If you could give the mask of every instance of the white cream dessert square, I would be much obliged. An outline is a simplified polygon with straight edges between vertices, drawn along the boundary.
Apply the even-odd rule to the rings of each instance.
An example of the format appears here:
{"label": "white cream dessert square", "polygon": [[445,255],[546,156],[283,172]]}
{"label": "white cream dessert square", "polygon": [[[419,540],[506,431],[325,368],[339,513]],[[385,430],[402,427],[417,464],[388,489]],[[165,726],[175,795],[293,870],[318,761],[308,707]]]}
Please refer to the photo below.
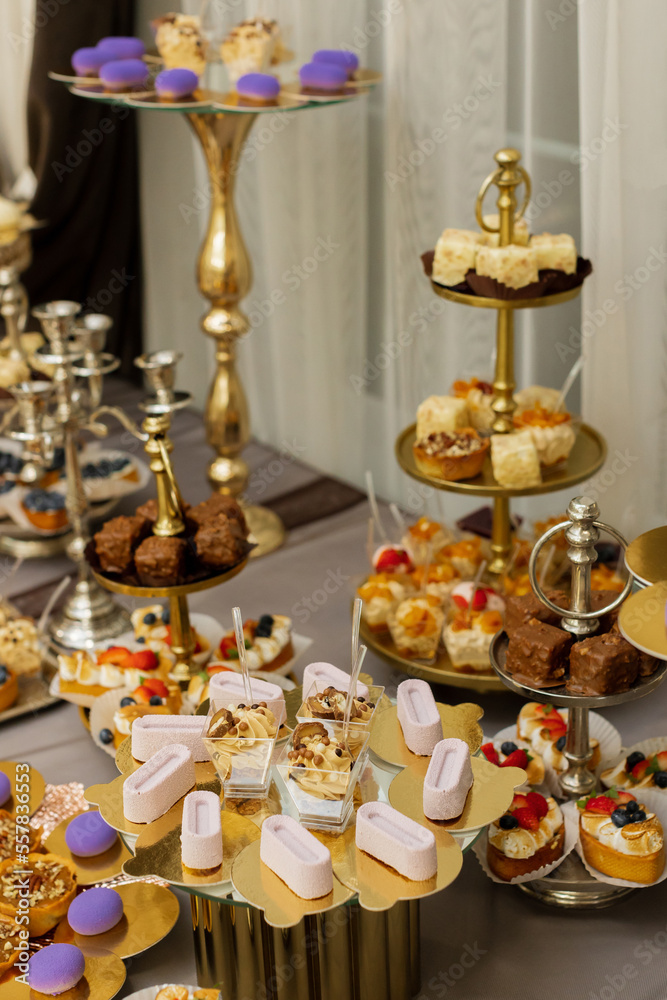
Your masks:
{"label": "white cream dessert square", "polygon": [[519,289],[539,280],[536,252],[529,247],[512,244],[504,247],[481,247],[477,254],[475,269],[478,275],[492,278],[512,289]]}
{"label": "white cream dessert square", "polygon": [[530,246],[534,251],[536,256],[538,269],[553,269],[561,271],[567,274],[572,274],[576,272],[577,264],[577,253],[574,240],[569,234],[560,234],[556,235],[547,233],[531,237]]}
{"label": "white cream dessert square", "polygon": [[453,433],[470,425],[468,409],[466,400],[458,397],[433,395],[422,401],[417,410],[417,419],[416,434],[418,442],[424,440],[432,433]]}
{"label": "white cream dessert square", "polygon": [[444,230],[436,245],[433,263],[432,278],[442,284],[450,286],[456,285],[464,281],[468,270],[475,268],[476,254],[481,242],[481,235],[472,231],[448,228]]}
{"label": "white cream dessert square", "polygon": [[477,619],[470,622],[471,627],[466,629],[457,628],[455,622],[451,622],[443,630],[443,640],[454,669],[459,669],[467,667],[477,671],[487,671],[490,665],[489,652],[491,641],[495,632],[484,630],[481,620]]}
{"label": "white cream dessert square", "polygon": [[491,459],[494,477],[500,486],[511,489],[522,489],[538,485],[542,482],[538,454],[530,430],[527,429],[506,434],[494,434],[491,438]]}

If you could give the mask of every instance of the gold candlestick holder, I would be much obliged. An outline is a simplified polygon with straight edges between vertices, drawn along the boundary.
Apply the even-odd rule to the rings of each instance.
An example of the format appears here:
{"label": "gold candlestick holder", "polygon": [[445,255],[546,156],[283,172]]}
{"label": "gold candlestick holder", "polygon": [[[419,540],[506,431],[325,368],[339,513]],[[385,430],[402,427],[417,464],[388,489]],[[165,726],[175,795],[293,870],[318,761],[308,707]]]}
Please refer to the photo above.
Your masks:
{"label": "gold candlestick holder", "polygon": [[[192,402],[191,394],[174,390],[176,365],[183,355],[174,351],[161,350],[138,357],[134,362],[143,372],[149,396],[139,404],[145,415],[141,428],[119,407],[100,406],[91,414],[91,424],[99,436],[105,436],[109,429],[99,419],[104,416],[114,417],[138,440],[142,442],[150,461],[150,468],[155,476],[158,514],[152,532],[159,537],[179,536],[185,529],[185,519],[183,502],[171,460],[173,444],[168,436],[173,414]],[[185,685],[198,670],[193,658],[196,642],[190,622],[187,594],[216,586],[239,573],[248,560],[244,560],[230,569],[213,577],[185,584],[161,587],[133,585],[110,579],[100,572],[92,572],[100,585],[109,591],[140,598],[167,597],[170,604],[171,648],[176,660],[170,676]]]}

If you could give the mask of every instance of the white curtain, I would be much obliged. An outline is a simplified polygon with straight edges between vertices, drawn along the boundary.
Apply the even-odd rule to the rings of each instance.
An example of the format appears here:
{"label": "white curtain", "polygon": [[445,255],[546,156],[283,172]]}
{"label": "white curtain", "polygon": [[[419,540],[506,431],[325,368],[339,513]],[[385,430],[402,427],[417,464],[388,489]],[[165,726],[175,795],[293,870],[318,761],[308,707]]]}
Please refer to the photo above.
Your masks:
{"label": "white curtain", "polygon": [[34,177],[28,166],[28,145],[26,111],[27,91],[36,21],[34,0],[13,0],[2,5],[0,15],[0,193],[6,196],[13,192],[16,197],[31,197],[34,189]]}

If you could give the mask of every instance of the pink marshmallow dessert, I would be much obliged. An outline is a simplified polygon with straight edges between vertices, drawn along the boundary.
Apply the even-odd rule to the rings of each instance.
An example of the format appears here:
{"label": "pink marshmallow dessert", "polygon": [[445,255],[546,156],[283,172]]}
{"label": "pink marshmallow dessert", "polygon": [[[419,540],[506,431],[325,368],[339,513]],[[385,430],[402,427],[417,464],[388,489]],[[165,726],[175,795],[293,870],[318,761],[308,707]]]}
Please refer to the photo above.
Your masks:
{"label": "pink marshmallow dessert", "polygon": [[432,820],[450,820],[458,818],[463,812],[468,794],[473,783],[473,776],[468,745],[464,741],[454,738],[440,740],[435,748],[425,777],[423,789],[423,808],[425,816]]}
{"label": "pink marshmallow dessert", "polygon": [[173,744],[162,748],[137,770],[127,777],[123,785],[123,807],[125,818],[130,822],[138,824],[150,823],[166,813],[175,803],[195,786],[195,773],[193,756],[189,748],[183,745]]}
{"label": "pink marshmallow dessert", "polygon": [[387,803],[376,801],[364,803],[357,811],[355,841],[357,848],[390,867],[408,879],[416,881],[427,881],[437,874],[437,857],[435,837],[432,832],[398,811]]}
{"label": "pink marshmallow dessert", "polygon": [[138,761],[145,762],[159,751],[172,744],[179,744],[187,747],[191,752],[195,762],[209,761],[209,755],[203,740],[203,733],[205,721],[201,716],[161,715],[148,715],[135,719],[131,731],[131,754]]}
{"label": "pink marshmallow dessert", "polygon": [[[243,704],[246,700],[245,690],[242,675],[229,671],[212,674],[210,679],[209,690],[209,699],[222,703]],[[255,703],[264,702],[273,714],[279,727],[285,722],[286,718],[285,696],[283,690],[276,684],[252,677],[250,681],[251,692]]]}
{"label": "pink marshmallow dessert", "polygon": [[[304,703],[310,696],[331,686],[338,690],[348,692],[350,684],[350,674],[332,664],[324,662],[314,662],[305,667],[303,678],[303,691],[302,696]],[[366,685],[358,680],[355,697],[368,700],[370,692]]]}
{"label": "pink marshmallow dessert", "polygon": [[274,872],[296,895],[304,899],[317,899],[327,895],[333,891],[333,871],[330,851],[318,840],[291,817],[286,815],[272,815],[265,820],[261,827],[260,856],[261,862]]}
{"label": "pink marshmallow dessert", "polygon": [[181,854],[183,866],[195,874],[204,874],[212,872],[222,864],[223,856],[223,845],[221,823],[221,804],[219,796],[212,792],[197,790],[188,794],[184,801],[181,831]]}
{"label": "pink marshmallow dessert", "polygon": [[397,710],[398,718],[406,745],[410,751],[421,756],[431,756],[437,743],[443,739],[442,723],[434,697],[429,684],[422,680],[412,678],[399,683],[397,691]]}

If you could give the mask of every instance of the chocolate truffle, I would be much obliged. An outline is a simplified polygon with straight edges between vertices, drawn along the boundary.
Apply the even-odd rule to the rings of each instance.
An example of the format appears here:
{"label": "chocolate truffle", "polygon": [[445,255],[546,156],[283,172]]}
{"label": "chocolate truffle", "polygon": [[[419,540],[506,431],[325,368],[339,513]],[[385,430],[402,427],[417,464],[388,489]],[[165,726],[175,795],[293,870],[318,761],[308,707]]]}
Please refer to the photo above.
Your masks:
{"label": "chocolate truffle", "polygon": [[92,857],[107,851],[117,840],[117,832],[100,816],[99,812],[91,810],[73,818],[68,825],[65,834],[65,842],[72,854],[82,857]]}
{"label": "chocolate truffle", "polygon": [[[505,612],[505,628],[508,633],[526,624],[532,619],[538,620],[554,626],[559,626],[562,618],[544,605],[532,591],[524,596],[511,596],[507,598]],[[546,596],[554,603],[560,607],[567,608],[568,604],[567,598],[564,592],[560,590],[550,590],[545,592]]]}
{"label": "chocolate truffle", "polygon": [[226,494],[214,493],[207,500],[202,502],[188,511],[188,517],[197,527],[201,527],[204,522],[220,514],[224,514],[231,520],[236,522],[244,538],[248,536],[248,529],[242,509],[234,498]]}
{"label": "chocolate truffle", "polygon": [[103,571],[124,574],[132,567],[134,551],[145,535],[148,527],[147,521],[143,518],[135,516],[119,516],[108,521],[104,524],[101,530],[94,535],[95,548]]}
{"label": "chocolate truffle", "polygon": [[258,73],[248,73],[239,78],[236,84],[237,93],[244,99],[262,102],[270,102],[275,100],[280,92],[280,83],[278,79],[270,74]]}
{"label": "chocolate truffle", "polygon": [[185,572],[185,560],[187,548],[187,544],[185,540],[175,537],[148,536],[135,551],[135,563],[140,582],[146,586],[169,586],[181,583]]}
{"label": "chocolate truffle", "polygon": [[132,59],[139,60],[146,53],[145,45],[141,39],[130,36],[109,36],[100,40],[96,47],[105,57],[107,61],[118,60],[127,60]]}
{"label": "chocolate truffle", "polygon": [[347,81],[347,71],[343,68],[334,64],[321,62],[317,63],[313,62],[303,65],[299,71],[301,85],[304,89],[335,93],[343,89]]}
{"label": "chocolate truffle", "polygon": [[11,783],[9,777],[4,772],[0,772],[0,806],[3,806],[7,802],[11,795]]}
{"label": "chocolate truffle", "polygon": [[198,86],[200,80],[194,71],[184,68],[163,69],[155,79],[155,88],[160,98],[172,101],[177,101],[191,95]]}
{"label": "chocolate truffle", "polygon": [[149,74],[146,64],[140,59],[132,59],[128,58],[104,63],[100,70],[100,78],[106,91],[114,93],[120,93],[128,91],[137,86],[142,86],[146,84]]}
{"label": "chocolate truffle", "polygon": [[568,665],[568,654],[573,641],[572,637],[568,632],[533,618],[510,633],[505,663],[505,670],[521,683],[537,688],[560,685],[564,683]]}
{"label": "chocolate truffle", "polygon": [[323,49],[315,52],[312,57],[311,63],[322,63],[335,65],[344,69],[348,77],[352,77],[358,68],[359,64],[359,60],[355,53],[346,50],[338,49],[333,50]]}
{"label": "chocolate truffle", "polygon": [[637,649],[629,643],[618,633],[611,633],[589,637],[574,644],[570,656],[570,676],[567,682],[567,689],[569,693],[587,696],[598,696],[618,693],[628,690],[639,676],[639,658]]}
{"label": "chocolate truffle", "polygon": [[104,62],[110,60],[96,47],[85,47],[76,50],[71,57],[71,64],[77,75],[83,77],[92,77],[97,78],[100,69]]}
{"label": "chocolate truffle", "polygon": [[205,521],[197,531],[194,538],[195,545],[200,563],[215,568],[230,566],[238,562],[245,553],[244,540],[236,523],[223,514],[221,514]]}
{"label": "chocolate truffle", "polygon": [[49,945],[33,954],[29,960],[27,978],[31,991],[53,995],[63,993],[73,988],[85,974],[85,960],[82,951],[74,945],[62,943]]}
{"label": "chocolate truffle", "polygon": [[118,892],[108,887],[91,888],[77,896],[72,902],[67,913],[67,920],[71,927],[76,933],[87,936],[102,934],[116,926],[123,916],[123,901]]}

